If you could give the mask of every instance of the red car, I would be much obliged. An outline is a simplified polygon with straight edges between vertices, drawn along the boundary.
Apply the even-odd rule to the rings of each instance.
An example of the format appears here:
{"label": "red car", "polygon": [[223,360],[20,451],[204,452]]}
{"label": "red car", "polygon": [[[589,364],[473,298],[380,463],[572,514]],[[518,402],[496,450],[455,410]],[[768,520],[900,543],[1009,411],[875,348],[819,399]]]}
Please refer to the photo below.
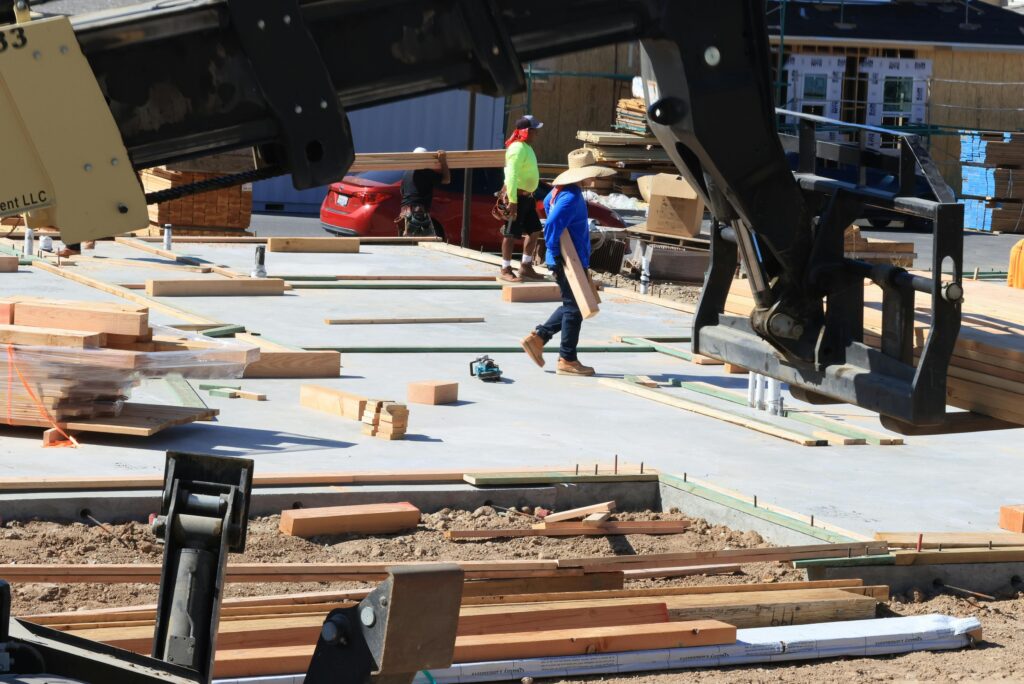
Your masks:
{"label": "red car", "polygon": [[[329,233],[339,236],[395,236],[398,230],[395,220],[400,213],[402,171],[369,171],[350,175],[330,186],[320,210],[321,226]],[[496,251],[500,249],[502,224],[491,216],[496,194],[503,186],[503,172],[499,169],[475,169],[473,175],[473,189],[471,225],[468,247]],[[438,235],[453,243],[459,243],[461,234],[464,178],[463,171],[452,169],[452,182],[435,190],[431,212]],[[610,209],[594,203],[588,203],[589,216],[602,226],[625,227],[622,218]],[[539,214],[543,216],[543,199],[551,188],[543,183],[536,193]]]}

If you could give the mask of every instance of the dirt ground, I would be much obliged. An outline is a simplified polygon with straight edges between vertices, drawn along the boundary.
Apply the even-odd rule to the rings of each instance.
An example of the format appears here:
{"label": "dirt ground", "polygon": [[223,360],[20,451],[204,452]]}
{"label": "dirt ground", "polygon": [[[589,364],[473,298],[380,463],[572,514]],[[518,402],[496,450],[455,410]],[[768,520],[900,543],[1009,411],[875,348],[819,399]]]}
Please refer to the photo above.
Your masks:
{"label": "dirt ground", "polygon": [[[697,305],[702,287],[702,284],[692,284],[664,281],[653,281],[650,292],[651,295],[683,303]],[[619,287],[639,292],[640,284],[638,279],[620,275],[604,274],[595,274],[594,277],[608,287]]]}
{"label": "dirt ground", "polygon": [[[376,562],[417,560],[542,559],[572,556],[637,554],[768,546],[757,533],[736,531],[695,519],[686,533],[663,536],[632,535],[625,537],[552,538],[540,537],[452,542],[443,538],[444,529],[528,527],[534,518],[484,507],[473,512],[446,510],[423,516],[420,527],[412,533],[371,537],[355,536],[296,538],[279,534],[277,515],[250,521],[246,552],[231,559],[252,562]],[[608,682],[614,684],[663,684],[692,681],[715,682],[979,681],[1024,680],[1024,647],[1020,638],[1024,606],[1024,595],[989,603],[952,597],[919,595],[895,598],[878,609],[883,616],[941,613],[957,616],[979,616],[986,642],[975,648],[956,652],[922,653],[880,658],[834,660],[800,664],[573,680]],[[0,527],[0,563],[160,563],[162,548],[155,543],[147,525],[138,523],[98,526],[92,523],[7,522]],[[25,583],[12,587],[15,616],[156,603],[157,585],[87,584],[58,585]],[[802,573],[778,563],[743,565],[743,574],[629,582],[630,587],[789,581],[804,580]],[[360,583],[228,584],[227,596],[248,596],[361,587]],[[676,513],[623,513],[616,518],[624,520],[681,519]]]}

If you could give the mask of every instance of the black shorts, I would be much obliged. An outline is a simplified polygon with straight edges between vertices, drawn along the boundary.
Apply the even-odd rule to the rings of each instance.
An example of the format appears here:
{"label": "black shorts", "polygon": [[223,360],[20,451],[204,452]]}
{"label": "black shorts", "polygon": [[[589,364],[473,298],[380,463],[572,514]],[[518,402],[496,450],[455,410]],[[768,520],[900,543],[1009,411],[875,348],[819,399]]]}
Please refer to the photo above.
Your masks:
{"label": "black shorts", "polygon": [[536,200],[531,196],[519,196],[517,206],[517,215],[515,220],[507,222],[502,230],[502,234],[507,237],[521,238],[539,232],[543,230],[536,208]]}

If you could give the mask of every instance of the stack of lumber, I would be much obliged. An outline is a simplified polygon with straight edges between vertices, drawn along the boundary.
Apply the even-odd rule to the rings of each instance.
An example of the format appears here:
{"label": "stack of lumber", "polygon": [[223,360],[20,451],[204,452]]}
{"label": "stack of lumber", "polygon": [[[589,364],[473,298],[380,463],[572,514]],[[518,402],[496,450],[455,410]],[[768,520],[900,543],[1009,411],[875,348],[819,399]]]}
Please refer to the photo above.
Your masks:
{"label": "stack of lumber", "polygon": [[408,425],[408,410],[405,405],[390,401],[367,400],[362,418],[364,434],[387,440],[397,440],[404,439]]}
{"label": "stack of lumber", "polygon": [[[537,593],[525,588],[505,584],[501,594],[482,595],[468,589],[478,582],[466,581],[456,632],[454,663],[465,663],[537,657],[607,653],[734,643],[737,628],[820,623],[874,618],[878,600],[888,598],[887,587],[865,587],[858,579],[832,581],[593,590]],[[368,594],[363,590],[226,599],[222,606],[215,667],[216,677],[260,676],[306,672],[323,620],[332,609],[352,606]],[[28,616],[26,620],[140,653],[149,653],[154,628],[155,605]]]}
{"label": "stack of lumber", "polygon": [[961,196],[960,203],[964,205],[964,228],[984,231],[1020,233],[1024,232],[1024,190],[1015,186],[1015,174],[1020,174],[1024,166],[1024,136],[1008,133],[962,132],[961,137]]}
{"label": "stack of lumber", "polygon": [[[179,373],[208,376],[237,374],[259,354],[255,349],[232,342],[158,329],[156,335],[150,326],[148,308],[127,304],[14,297],[0,300],[0,342],[7,346],[7,370],[11,380],[0,388],[0,403],[6,424],[48,427],[75,424],[74,429],[152,435],[138,420],[148,407],[125,404],[141,377]],[[204,410],[178,413],[153,407],[154,425],[188,415],[212,417],[217,411]],[[131,419],[122,430],[114,429],[119,421],[105,420],[123,415],[128,405]],[[130,432],[129,423],[143,431]],[[101,418],[103,425],[88,423]]]}
{"label": "stack of lumber", "polygon": [[845,232],[844,239],[844,251],[847,258],[862,260],[870,263],[889,264],[906,268],[911,268],[917,255],[914,251],[915,247],[913,242],[901,242],[878,239],[869,239],[862,236],[859,226],[849,226]]}
{"label": "stack of lumber", "polygon": [[[252,185],[240,185],[188,196],[178,199],[149,206],[149,219],[158,232],[166,223],[178,227],[207,227],[229,229],[222,232],[228,235],[237,234],[249,227],[252,211]],[[216,178],[224,175],[219,173],[189,172],[163,166],[142,171],[141,177],[145,193],[157,192]],[[179,234],[189,234],[196,231],[175,231]],[[197,234],[211,235],[210,231],[198,231]]]}
{"label": "stack of lumber", "polygon": [[647,116],[646,103],[642,98],[622,98],[617,102],[616,111],[615,128],[625,132],[641,136],[652,136]]}
{"label": "stack of lumber", "polygon": [[659,141],[649,132],[638,134],[630,132],[596,131],[577,131],[577,139],[584,143],[584,148],[593,151],[600,165],[616,169],[618,176],[595,180],[593,190],[599,194],[619,193],[639,199],[641,193],[633,177],[634,173],[646,173],[659,171],[672,164],[668,156],[661,147]]}
{"label": "stack of lumber", "polygon": [[[1007,288],[999,284],[965,279],[963,283],[965,294],[962,309],[962,324],[948,372],[947,401],[949,405],[1013,423],[1024,424],[1024,296],[1024,291]],[[881,290],[869,283],[865,288],[865,341],[877,345],[881,327]],[[748,316],[754,305],[747,280],[734,280],[726,304],[726,313]],[[926,295],[918,293],[915,311],[915,354],[920,354],[928,337],[930,314],[930,300]]]}

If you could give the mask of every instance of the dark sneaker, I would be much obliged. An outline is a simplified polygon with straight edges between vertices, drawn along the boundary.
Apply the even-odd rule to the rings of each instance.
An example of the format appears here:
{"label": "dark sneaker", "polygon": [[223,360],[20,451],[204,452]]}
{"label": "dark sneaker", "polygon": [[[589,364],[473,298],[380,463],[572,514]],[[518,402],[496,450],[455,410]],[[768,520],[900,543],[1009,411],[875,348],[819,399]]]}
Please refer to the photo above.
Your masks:
{"label": "dark sneaker", "polygon": [[562,375],[583,376],[593,376],[595,372],[594,368],[585,366],[578,361],[568,361],[562,358],[559,358],[556,371],[556,374]]}
{"label": "dark sneaker", "polygon": [[539,367],[543,367],[545,364],[543,357],[544,340],[535,332],[531,332],[530,334],[521,340],[521,345],[524,350]]}

